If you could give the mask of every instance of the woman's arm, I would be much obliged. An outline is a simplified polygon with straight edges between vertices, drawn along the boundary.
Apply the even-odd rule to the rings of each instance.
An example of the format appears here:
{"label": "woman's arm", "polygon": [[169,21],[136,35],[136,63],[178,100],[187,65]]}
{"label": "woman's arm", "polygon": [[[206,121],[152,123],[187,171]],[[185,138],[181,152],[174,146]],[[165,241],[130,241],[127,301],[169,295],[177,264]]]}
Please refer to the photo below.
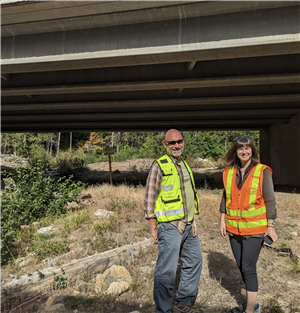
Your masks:
{"label": "woman's arm", "polygon": [[265,203],[267,212],[268,226],[266,233],[265,231],[265,236],[267,235],[271,237],[274,243],[275,242],[277,241],[278,237],[275,230],[275,220],[277,216],[277,212],[276,207],[274,189],[273,182],[269,169],[265,169],[263,175],[263,187],[262,185],[263,191],[263,196]]}
{"label": "woman's arm", "polygon": [[226,238],[226,228],[225,217],[225,213],[221,213],[220,228],[220,233],[223,238]]}
{"label": "woman's arm", "polygon": [[223,192],[219,210],[221,214],[220,227],[220,232],[222,237],[225,238],[226,238],[226,226],[225,221],[226,203],[226,195],[225,190],[224,188]]}

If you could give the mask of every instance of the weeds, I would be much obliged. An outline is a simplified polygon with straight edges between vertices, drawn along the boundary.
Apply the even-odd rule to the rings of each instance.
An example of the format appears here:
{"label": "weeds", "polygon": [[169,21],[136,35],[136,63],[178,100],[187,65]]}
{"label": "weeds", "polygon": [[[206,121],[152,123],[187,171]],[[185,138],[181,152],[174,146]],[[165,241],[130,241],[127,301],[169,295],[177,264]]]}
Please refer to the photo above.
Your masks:
{"label": "weeds", "polygon": [[299,304],[298,304],[294,301],[292,301],[288,306],[287,308],[289,309],[289,313],[293,313],[300,312]]}
{"label": "weeds", "polygon": [[284,313],[284,310],[279,303],[278,300],[278,299],[282,296],[278,294],[273,297],[269,299],[268,303],[270,311],[268,312],[273,313]]}
{"label": "weeds", "polygon": [[49,256],[61,254],[69,250],[68,248],[68,244],[65,239],[60,241],[50,241],[36,242],[31,244],[28,248],[28,252],[33,252],[35,256],[39,259],[43,259]]}
{"label": "weeds", "polygon": [[221,191],[219,189],[215,188],[214,187],[213,194],[216,195],[220,195],[221,193]]}
{"label": "weeds", "polygon": [[139,286],[139,284],[134,282],[134,284],[133,282],[131,288],[133,292],[136,292],[138,290]]}
{"label": "weeds", "polygon": [[205,178],[203,185],[200,189],[201,190],[202,190],[206,191],[211,190],[209,183]]}
{"label": "weeds", "polygon": [[287,227],[291,227],[294,228],[298,225],[296,224],[291,224],[293,225],[289,224],[284,225]]}
{"label": "weeds", "polygon": [[289,267],[287,271],[289,272],[287,273],[292,273],[299,274],[300,272],[300,264],[298,261],[297,263],[293,262],[291,266]]}
{"label": "weeds", "polygon": [[71,223],[77,228],[81,225],[85,223],[91,222],[92,220],[90,216],[88,211],[84,211],[82,212],[81,212],[77,215],[75,217],[71,218]]}
{"label": "weeds", "polygon": [[121,200],[119,201],[117,197],[117,200],[113,199],[105,206],[107,210],[115,212],[118,214],[120,214],[125,210],[126,212],[130,212],[136,209],[137,205],[136,201],[134,201],[127,199]]}
{"label": "weeds", "polygon": [[61,275],[59,275],[54,272],[53,273],[53,280],[52,286],[54,290],[67,288],[67,277],[65,276],[65,272],[63,268],[61,268]]}
{"label": "weeds", "polygon": [[283,239],[287,240],[293,240],[295,239],[291,236],[288,236]]}

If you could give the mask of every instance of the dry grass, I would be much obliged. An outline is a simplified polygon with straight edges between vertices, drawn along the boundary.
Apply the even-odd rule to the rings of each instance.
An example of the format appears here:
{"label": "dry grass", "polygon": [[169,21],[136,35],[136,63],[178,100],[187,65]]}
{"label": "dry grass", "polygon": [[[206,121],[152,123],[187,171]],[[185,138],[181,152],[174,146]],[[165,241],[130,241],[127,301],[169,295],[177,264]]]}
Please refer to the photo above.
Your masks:
{"label": "dry grass", "polygon": [[[141,186],[133,187],[125,185],[115,186],[104,184],[87,188],[84,192],[92,194],[92,201],[86,206],[77,210],[70,210],[68,215],[57,220],[48,220],[52,225],[58,229],[51,240],[57,240],[65,238],[68,242],[70,251],[61,255],[51,257],[53,261],[62,264],[76,258],[80,258],[101,251],[133,242],[140,241],[151,237],[148,224],[143,215],[143,204],[145,188]],[[200,201],[200,215],[196,217],[200,242],[202,247],[204,261],[197,301],[197,305],[205,308],[207,313],[218,312],[230,312],[230,308],[245,300],[245,291],[228,242],[219,235],[219,207],[222,194],[222,190],[211,190],[203,188],[198,190]],[[80,312],[126,313],[135,310],[139,310],[144,313],[154,312],[154,305],[152,293],[157,246],[153,246],[147,253],[142,253],[136,258],[127,260],[124,264],[132,276],[133,284],[130,291],[118,297],[118,300],[94,296],[88,307],[82,304],[90,296],[82,295],[70,300]],[[283,308],[285,313],[293,313],[300,303],[299,292],[299,264],[292,262],[289,258],[281,256],[275,251],[263,247],[258,263],[258,272],[260,288],[259,299],[263,312],[271,312],[270,303],[278,305]],[[300,255],[299,241],[299,226],[300,194],[276,193],[278,216],[276,227],[279,238],[278,242],[273,245],[278,248],[289,246],[296,254]],[[49,259],[41,261],[34,259],[24,268],[18,268],[17,272],[21,275],[34,270],[48,267]],[[115,218],[106,220],[95,220],[94,212],[99,209],[105,209],[115,212]],[[6,279],[13,268],[11,264],[2,268],[2,279]],[[290,234],[297,231],[298,236]],[[91,277],[91,281],[95,282],[95,277]],[[282,295],[275,299],[276,294]],[[68,311],[74,312],[74,308]]]}

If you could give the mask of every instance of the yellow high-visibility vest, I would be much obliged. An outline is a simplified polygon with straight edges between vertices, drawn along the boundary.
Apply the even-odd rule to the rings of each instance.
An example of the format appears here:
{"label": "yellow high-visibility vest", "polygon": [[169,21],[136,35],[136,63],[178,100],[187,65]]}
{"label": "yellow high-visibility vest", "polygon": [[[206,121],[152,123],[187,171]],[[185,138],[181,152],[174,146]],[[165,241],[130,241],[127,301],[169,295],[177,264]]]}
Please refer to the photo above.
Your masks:
{"label": "yellow high-visibility vest", "polygon": [[[178,171],[175,165],[170,157],[166,154],[160,158],[155,161],[160,167],[162,174],[161,190],[156,200],[156,204],[154,212],[158,222],[168,222],[181,219],[185,217],[184,213],[183,202],[180,179]],[[185,161],[183,160],[186,167],[190,176],[195,196],[195,214],[199,214],[199,199],[196,190],[193,175],[191,170]]]}

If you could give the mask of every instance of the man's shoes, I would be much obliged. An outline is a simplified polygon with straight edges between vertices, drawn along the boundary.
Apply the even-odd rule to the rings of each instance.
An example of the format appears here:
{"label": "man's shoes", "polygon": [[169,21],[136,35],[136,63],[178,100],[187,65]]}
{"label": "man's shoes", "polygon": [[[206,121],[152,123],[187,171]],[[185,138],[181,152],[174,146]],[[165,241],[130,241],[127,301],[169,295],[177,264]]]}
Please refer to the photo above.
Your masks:
{"label": "man's shoes", "polygon": [[[237,307],[234,308],[230,311],[233,313],[244,313],[246,309],[247,305],[246,301],[245,303],[242,304]],[[254,311],[254,313],[259,313],[261,312],[260,309],[258,302],[255,306]]]}
{"label": "man's shoes", "polygon": [[185,305],[183,305],[178,303],[173,306],[173,313],[202,313],[203,311],[203,310],[199,308],[200,309],[196,309],[191,306]]}

